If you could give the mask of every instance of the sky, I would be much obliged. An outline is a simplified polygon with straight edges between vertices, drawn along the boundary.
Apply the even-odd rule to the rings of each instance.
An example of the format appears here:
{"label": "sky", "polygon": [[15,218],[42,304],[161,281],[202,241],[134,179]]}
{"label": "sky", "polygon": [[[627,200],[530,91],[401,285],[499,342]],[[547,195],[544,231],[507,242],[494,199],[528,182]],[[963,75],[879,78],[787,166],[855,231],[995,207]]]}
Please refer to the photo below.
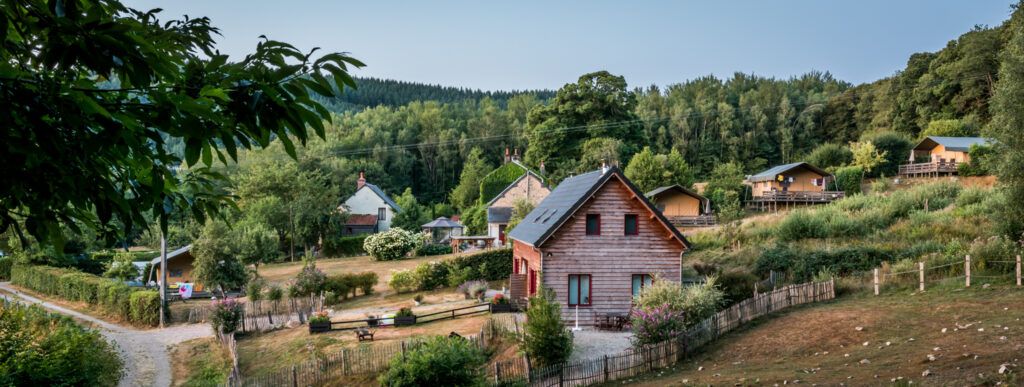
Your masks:
{"label": "sky", "polygon": [[915,52],[936,51],[977,25],[998,26],[1010,16],[1010,0],[953,1],[949,0],[907,1],[858,0],[854,1],[519,1],[364,1],[246,0],[123,0],[126,5],[138,9],[163,8],[161,20],[207,16],[222,33],[216,48],[237,59],[254,50],[260,35],[292,44],[303,50],[319,47],[326,52],[345,51],[368,65],[352,72],[356,75],[488,90],[556,89],[586,73],[601,70],[624,76],[631,86],[668,85],[711,74],[726,79],[736,71],[783,79],[815,70],[831,72],[836,78],[858,84],[890,76],[905,67],[907,58]]}

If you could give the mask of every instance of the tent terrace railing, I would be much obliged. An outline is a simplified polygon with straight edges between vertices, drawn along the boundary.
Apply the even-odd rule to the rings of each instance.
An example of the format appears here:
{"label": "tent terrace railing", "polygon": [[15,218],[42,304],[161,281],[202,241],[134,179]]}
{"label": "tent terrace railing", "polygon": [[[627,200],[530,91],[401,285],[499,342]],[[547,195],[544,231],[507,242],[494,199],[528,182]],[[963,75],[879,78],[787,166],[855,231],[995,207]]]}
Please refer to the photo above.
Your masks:
{"label": "tent terrace railing", "polygon": [[899,166],[898,171],[898,175],[918,175],[925,174],[948,173],[954,173],[958,171],[958,162],[954,161],[948,161],[944,162],[936,162],[918,163],[904,164]]}
{"label": "tent terrace railing", "polygon": [[754,202],[780,202],[803,203],[830,202],[845,197],[845,191],[765,191],[759,196],[755,196],[749,201]]}
{"label": "tent terrace railing", "polygon": [[698,216],[665,216],[673,226],[682,227],[697,227],[714,226],[716,222],[714,215],[702,215]]}

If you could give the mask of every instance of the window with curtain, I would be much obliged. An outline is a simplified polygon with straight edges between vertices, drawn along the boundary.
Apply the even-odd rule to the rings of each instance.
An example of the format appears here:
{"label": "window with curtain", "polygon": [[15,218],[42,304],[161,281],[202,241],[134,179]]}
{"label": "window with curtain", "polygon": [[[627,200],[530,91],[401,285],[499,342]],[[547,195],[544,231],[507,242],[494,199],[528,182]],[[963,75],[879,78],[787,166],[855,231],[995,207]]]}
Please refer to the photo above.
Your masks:
{"label": "window with curtain", "polygon": [[653,277],[648,274],[633,274],[632,277],[632,294],[634,297],[639,296],[643,289],[653,284]]}
{"label": "window with curtain", "polygon": [[586,214],[586,235],[600,235],[600,214]]}
{"label": "window with curtain", "polygon": [[587,306],[591,305],[591,295],[590,291],[591,287],[591,275],[569,275],[569,283],[568,306]]}

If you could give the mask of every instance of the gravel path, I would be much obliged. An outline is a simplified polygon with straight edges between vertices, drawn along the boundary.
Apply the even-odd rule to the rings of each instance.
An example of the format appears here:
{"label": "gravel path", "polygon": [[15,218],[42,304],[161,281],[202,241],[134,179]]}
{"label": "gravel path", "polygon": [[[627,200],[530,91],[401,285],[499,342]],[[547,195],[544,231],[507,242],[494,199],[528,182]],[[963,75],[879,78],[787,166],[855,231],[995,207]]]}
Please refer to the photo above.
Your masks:
{"label": "gravel path", "polygon": [[174,326],[162,329],[140,330],[123,327],[25,295],[9,287],[10,282],[0,282],[0,288],[16,295],[16,297],[0,296],[9,300],[16,298],[20,301],[32,304],[38,304],[53,311],[90,322],[99,329],[100,333],[116,344],[118,351],[125,363],[124,375],[118,385],[123,387],[146,386],[171,386],[171,368],[167,350],[168,346],[192,339],[213,336],[210,326],[206,324],[190,324]]}
{"label": "gravel path", "polygon": [[589,328],[581,331],[574,332],[574,350],[570,360],[578,360],[599,358],[605,355],[616,355],[621,353],[630,347],[629,339],[632,334],[628,331],[621,332],[603,331],[597,331]]}

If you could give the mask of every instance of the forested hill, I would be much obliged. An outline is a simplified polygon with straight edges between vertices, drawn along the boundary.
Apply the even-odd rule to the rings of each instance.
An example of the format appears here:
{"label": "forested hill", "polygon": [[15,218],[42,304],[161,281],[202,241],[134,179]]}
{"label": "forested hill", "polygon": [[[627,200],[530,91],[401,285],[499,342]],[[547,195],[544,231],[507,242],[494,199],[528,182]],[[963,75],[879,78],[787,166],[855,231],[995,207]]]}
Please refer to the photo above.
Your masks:
{"label": "forested hill", "polygon": [[416,101],[435,101],[441,103],[461,103],[468,100],[479,101],[488,97],[502,108],[506,107],[508,99],[518,94],[535,94],[539,100],[546,100],[554,97],[555,91],[550,90],[496,91],[485,91],[463,88],[377,78],[366,78],[354,77],[358,90],[348,89],[338,98],[326,99],[319,99],[325,106],[335,111],[360,111],[367,107],[386,106],[394,107],[403,106]]}

